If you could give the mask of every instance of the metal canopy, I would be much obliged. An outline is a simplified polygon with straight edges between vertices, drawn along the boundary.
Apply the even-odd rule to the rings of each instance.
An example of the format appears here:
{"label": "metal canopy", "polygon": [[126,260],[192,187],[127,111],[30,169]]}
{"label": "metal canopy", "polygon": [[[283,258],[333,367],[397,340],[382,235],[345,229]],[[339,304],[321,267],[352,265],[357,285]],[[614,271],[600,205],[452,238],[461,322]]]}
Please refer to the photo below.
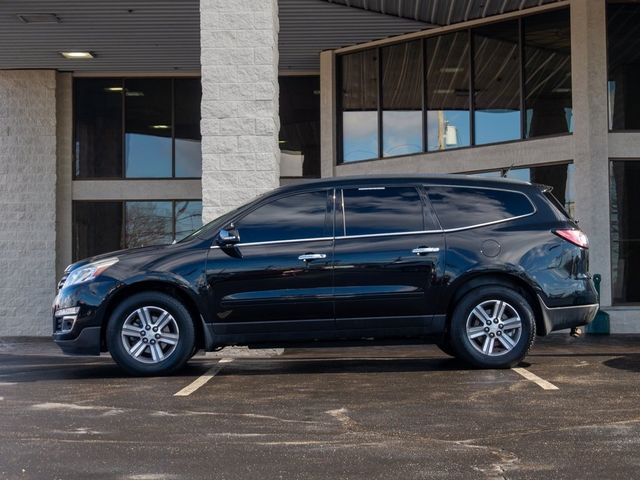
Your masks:
{"label": "metal canopy", "polygon": [[349,6],[355,8],[423,22],[438,26],[443,26],[519,10],[556,2],[560,0],[324,0],[331,3]]}
{"label": "metal canopy", "polygon": [[[200,0],[6,0],[0,3],[0,69],[55,69],[63,71],[161,72],[198,70],[200,65]],[[537,5],[556,0],[453,0],[449,1],[427,0],[279,0],[279,59],[281,72],[317,72],[319,68],[319,51],[425,29],[440,24]],[[91,51],[96,57],[90,60],[68,60],[59,55],[63,51]],[[25,23],[21,16],[32,19],[35,23]]]}

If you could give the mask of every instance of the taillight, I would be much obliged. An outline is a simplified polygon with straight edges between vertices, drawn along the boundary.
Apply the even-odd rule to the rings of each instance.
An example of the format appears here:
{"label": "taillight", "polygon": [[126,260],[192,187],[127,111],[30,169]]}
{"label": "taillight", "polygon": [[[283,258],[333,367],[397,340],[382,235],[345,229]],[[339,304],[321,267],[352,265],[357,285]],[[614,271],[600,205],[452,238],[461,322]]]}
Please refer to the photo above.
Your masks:
{"label": "taillight", "polygon": [[582,248],[588,249],[589,245],[587,236],[581,230],[577,229],[559,229],[552,232],[575,245]]}

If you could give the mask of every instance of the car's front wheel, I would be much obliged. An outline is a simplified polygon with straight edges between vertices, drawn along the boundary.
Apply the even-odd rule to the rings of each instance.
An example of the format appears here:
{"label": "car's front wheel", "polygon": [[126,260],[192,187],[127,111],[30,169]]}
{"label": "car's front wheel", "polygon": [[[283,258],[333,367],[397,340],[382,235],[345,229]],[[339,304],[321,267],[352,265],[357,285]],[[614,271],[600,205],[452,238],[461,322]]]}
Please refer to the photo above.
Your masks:
{"label": "car's front wheel", "polygon": [[183,304],[171,296],[158,292],[143,292],[129,297],[117,306],[111,315],[107,328],[107,343],[111,356],[124,370],[133,375],[159,375],[168,374],[182,367],[189,359],[194,348],[195,340],[194,326],[188,311]]}
{"label": "car's front wheel", "polygon": [[508,368],[518,364],[525,357],[533,343],[535,335],[535,319],[531,306],[525,297],[515,290],[503,286],[492,285],[475,289],[465,295],[454,309],[451,320],[450,338],[454,349],[463,360],[482,368]]}

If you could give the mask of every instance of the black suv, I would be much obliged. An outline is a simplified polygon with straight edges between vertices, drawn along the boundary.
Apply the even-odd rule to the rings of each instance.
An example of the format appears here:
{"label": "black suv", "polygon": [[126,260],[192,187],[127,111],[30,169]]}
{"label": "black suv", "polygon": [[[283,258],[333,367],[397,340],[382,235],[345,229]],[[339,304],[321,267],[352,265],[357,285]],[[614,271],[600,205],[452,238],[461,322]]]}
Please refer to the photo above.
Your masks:
{"label": "black suv", "polygon": [[403,340],[418,342],[433,340],[446,352],[479,367],[500,368],[513,366],[523,359],[537,335],[589,323],[598,309],[596,289],[588,272],[588,240],[545,186],[513,181],[446,175],[442,176],[345,177],[281,187],[217,219],[175,244],[119,251],[76,262],[65,270],[53,308],[53,338],[66,354],[96,354],[108,350],[119,365],[133,375],[165,374],[181,367],[199,349],[210,351],[231,345],[265,346],[320,345],[339,340],[361,341],[365,344]]}

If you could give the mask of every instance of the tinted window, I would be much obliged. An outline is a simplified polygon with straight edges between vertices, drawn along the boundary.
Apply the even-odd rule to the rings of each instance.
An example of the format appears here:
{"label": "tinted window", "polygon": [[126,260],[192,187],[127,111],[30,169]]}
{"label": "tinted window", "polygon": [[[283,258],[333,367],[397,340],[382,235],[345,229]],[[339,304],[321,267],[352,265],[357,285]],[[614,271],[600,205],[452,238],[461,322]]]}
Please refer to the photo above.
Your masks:
{"label": "tinted window", "polygon": [[458,187],[428,187],[429,198],[444,229],[467,227],[502,220],[528,214],[534,211],[533,206],[525,195],[515,192],[489,189]]}
{"label": "tinted window", "polygon": [[201,177],[202,173],[200,119],[201,85],[200,80],[195,78],[181,78],[174,80],[174,120],[175,142],[174,148],[175,162],[175,177]]}
{"label": "tinted window", "polygon": [[123,215],[122,202],[116,201],[73,201],[73,261],[120,249],[123,247],[122,240],[122,231]]}
{"label": "tinted window", "polygon": [[235,224],[237,228],[242,243],[300,239],[324,237],[330,234],[329,230],[326,226],[327,191],[319,191],[292,195],[275,200],[254,210]]}
{"label": "tinted window", "polygon": [[84,78],[74,80],[75,99],[74,104],[75,125],[74,164],[74,173],[77,178],[110,177],[122,177],[122,131],[123,83],[122,79],[98,79]]}
{"label": "tinted window", "polygon": [[344,204],[346,235],[359,235],[417,231],[424,230],[423,207],[421,198],[417,190],[412,187],[394,187],[390,188],[378,187],[362,188],[347,189],[343,190]]}

